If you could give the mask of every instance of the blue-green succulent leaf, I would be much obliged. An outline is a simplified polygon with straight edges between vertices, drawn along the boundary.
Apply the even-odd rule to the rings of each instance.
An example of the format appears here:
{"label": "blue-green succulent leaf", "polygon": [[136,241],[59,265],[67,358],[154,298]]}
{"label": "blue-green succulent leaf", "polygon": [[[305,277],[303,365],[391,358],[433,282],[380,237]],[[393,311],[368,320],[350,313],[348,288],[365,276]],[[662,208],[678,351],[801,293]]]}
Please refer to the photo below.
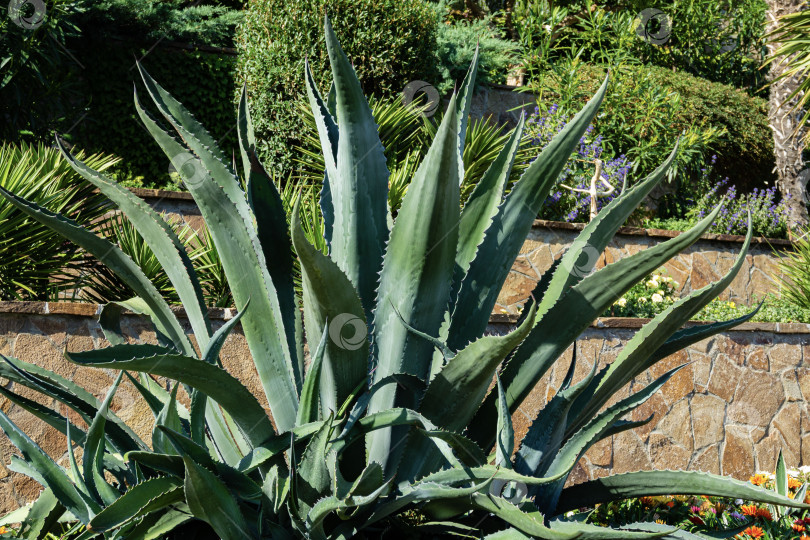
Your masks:
{"label": "blue-green succulent leaf", "polygon": [[[389,173],[374,119],[353,68],[340,46],[327,18],[325,22],[325,39],[335,87],[338,134],[335,176],[329,174],[329,193],[334,211],[330,249],[331,257],[356,288],[369,319],[372,313],[378,281],[388,236],[388,211],[387,198]],[[328,164],[329,147],[325,147],[325,159]]]}
{"label": "blue-green succulent leaf", "polygon": [[[356,290],[345,274],[332,259],[312,246],[306,238],[300,225],[299,206],[297,201],[293,210],[291,227],[293,242],[301,263],[305,327],[311,342],[328,332],[331,338],[325,343],[324,358],[320,383],[321,411],[326,416],[331,412],[335,413],[361,381],[367,377],[368,363],[368,329],[363,307]],[[345,335],[345,330],[350,330],[350,335]]]}
{"label": "blue-green succulent leaf", "polygon": [[[428,153],[421,163],[409,187],[392,230],[381,275],[373,327],[374,345],[377,361],[373,382],[404,372],[426,381],[431,367],[432,344],[413,334],[401,321],[422,332],[432,335],[438,335],[449,295],[458,239],[459,199],[455,100],[454,96]],[[405,445],[399,445],[400,451],[392,456],[393,431],[386,429],[375,433],[369,440],[369,461],[380,462],[389,473],[389,459],[395,464]],[[394,407],[397,394],[396,387],[388,386],[373,394],[368,412],[375,413]],[[406,398],[401,391],[398,396]]]}

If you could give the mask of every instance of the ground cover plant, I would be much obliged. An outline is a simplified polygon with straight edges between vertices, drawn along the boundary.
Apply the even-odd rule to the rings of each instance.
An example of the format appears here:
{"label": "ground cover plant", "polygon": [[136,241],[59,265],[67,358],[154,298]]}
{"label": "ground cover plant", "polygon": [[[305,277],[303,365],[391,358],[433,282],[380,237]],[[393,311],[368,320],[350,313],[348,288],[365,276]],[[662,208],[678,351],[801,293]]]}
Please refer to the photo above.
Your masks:
{"label": "ground cover plant", "polygon": [[[739,540],[807,540],[810,536],[810,515],[804,510],[799,511],[773,505],[765,505],[739,498],[728,499],[703,496],[663,496],[624,500],[598,506],[588,517],[590,522],[614,526],[641,520],[653,520],[659,523],[674,524],[691,531],[710,535],[716,531],[732,529],[738,532],[732,537]],[[760,471],[750,477],[750,483],[785,495],[795,500],[810,500],[807,494],[807,485],[810,474],[810,467],[803,466],[798,469],[787,469],[783,457],[779,455],[776,472]]]}
{"label": "ground cover plant", "polygon": [[[757,310],[749,320],[753,322],[784,323],[810,323],[810,310],[796,305],[792,300],[769,293],[760,298],[755,298],[751,305],[729,300],[713,300],[692,317],[692,321],[729,321],[750,314],[753,309]],[[662,296],[656,292],[662,290],[661,282],[653,291],[648,285],[650,279],[637,285],[604,312],[604,317],[631,317],[650,318],[666,310],[673,302],[674,296]],[[657,299],[656,294],[663,299]]]}
{"label": "ground cover plant", "polygon": [[[783,290],[781,297],[769,292],[761,298],[754,298],[751,306],[731,300],[722,300],[714,299],[692,317],[693,321],[727,321],[736,319],[755,311],[749,320],[755,322],[810,323],[810,309],[798,303]],[[670,308],[678,299],[676,289],[680,286],[664,269],[660,268],[632,287],[602,314],[606,317],[632,317],[649,318],[654,317]]]}
{"label": "ground cover plant", "polygon": [[[14,384],[0,387],[1,395],[66,434],[69,468],[59,466],[0,410],[0,426],[24,457],[13,456],[9,467],[32,477],[46,488],[22,519],[21,537],[39,536],[69,511],[82,537],[155,538],[190,525],[205,526],[201,538],[378,538],[388,530],[412,535],[461,533],[494,538],[598,539],[621,538],[696,538],[685,531],[652,522],[602,528],[566,516],[568,511],[626,497],[683,494],[736,497],[802,509],[810,506],[762,487],[698,472],[649,471],[613,476],[565,488],[566,479],[583,453],[596,441],[642,424],[621,419],[659,389],[681,366],[666,372],[644,389],[605,408],[617,390],[659,360],[680,349],[747,319],[677,330],[730,283],[743,262],[752,234],[728,275],[678,301],[647,324],[603,371],[594,367],[584,379],[574,381],[575,357],[561,390],[538,415],[516,450],[511,416],[538,381],[597,316],[646,275],[699,238],[719,212],[718,208],[690,231],[592,273],[591,249],[601,252],[634,208],[665,175],[675,153],[649,176],[606,206],[541,282],[516,329],[503,336],[484,336],[497,296],[540,207],[600,106],[608,82],[529,165],[507,196],[503,195],[521,138],[522,120],[460,211],[461,163],[476,61],[449,105],[428,153],[416,171],[395,218],[388,207],[386,161],[372,115],[353,70],[327,20],[325,34],[335,91],[335,100],[324,100],[309,70],[303,75],[324,151],[326,174],[320,200],[328,255],[305,239],[296,205],[289,229],[279,193],[257,158],[254,134],[244,92],[238,118],[241,164],[248,182],[244,192],[227,158],[197,121],[141,68],[144,87],[154,106],[178,136],[173,136],[135,100],[139,117],[170,160],[185,159],[179,171],[208,225],[240,313],[213,333],[196,273],[179,239],[161,217],[128,191],[64,152],[77,171],[119,206],[160,260],[187,312],[199,353],[156,288],[120,249],[66,218],[0,188],[6,203],[63,234],[116,271],[139,297],[105,307],[99,321],[111,346],[101,350],[65,353],[69,362],[118,372],[106,398],[100,402],[75,384],[33,364],[10,358],[0,364],[0,375]],[[234,324],[241,323],[273,420],[250,392],[219,365],[219,350]],[[142,393],[156,420],[149,447],[108,406],[124,376]],[[122,305],[150,316],[160,344],[126,344],[117,321]],[[81,418],[88,428],[19,394],[23,387],[57,400]],[[302,268],[303,323],[292,275],[294,252]],[[302,333],[305,329],[312,357],[305,369]],[[177,403],[180,391],[189,394],[190,408]],[[163,388],[149,375],[175,381]],[[73,445],[83,448],[80,466]]]}

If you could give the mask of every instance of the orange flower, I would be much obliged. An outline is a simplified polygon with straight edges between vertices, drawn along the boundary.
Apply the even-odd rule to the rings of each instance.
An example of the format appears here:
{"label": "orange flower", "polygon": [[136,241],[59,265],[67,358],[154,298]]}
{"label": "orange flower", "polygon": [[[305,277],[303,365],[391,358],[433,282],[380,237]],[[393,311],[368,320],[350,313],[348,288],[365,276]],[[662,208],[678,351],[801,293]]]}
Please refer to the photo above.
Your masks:
{"label": "orange flower", "polygon": [[792,527],[794,531],[799,532],[803,532],[807,529],[806,528],[803,521],[802,520],[798,520],[793,523]]}
{"label": "orange flower", "polygon": [[764,532],[762,528],[755,526],[750,526],[745,529],[742,534],[747,536],[751,538],[760,538],[764,536]]}
{"label": "orange flower", "polygon": [[789,477],[788,480],[788,485],[789,489],[793,489],[794,490],[800,488],[802,484],[799,480],[795,479],[796,478]]}
{"label": "orange flower", "polygon": [[758,508],[756,513],[756,517],[761,518],[765,520],[770,521],[773,519],[769,510],[765,508]]}
{"label": "orange flower", "polygon": [[4,526],[0,526],[0,534],[5,534],[10,531]]}
{"label": "orange flower", "polygon": [[673,508],[675,505],[674,501],[668,501],[666,504],[667,507],[669,508]]}
{"label": "orange flower", "polygon": [[643,506],[647,507],[651,507],[654,506],[655,502],[652,497],[646,496],[639,498],[639,500]]}
{"label": "orange flower", "polygon": [[743,515],[752,516],[756,516],[757,514],[757,509],[755,505],[742,505],[741,508]]}
{"label": "orange flower", "polygon": [[810,540],[810,536],[805,535],[801,535],[800,540]]}
{"label": "orange flower", "polygon": [[749,481],[753,484],[759,486],[766,484],[768,480],[767,476],[763,474],[758,473],[751,477],[750,477]]}

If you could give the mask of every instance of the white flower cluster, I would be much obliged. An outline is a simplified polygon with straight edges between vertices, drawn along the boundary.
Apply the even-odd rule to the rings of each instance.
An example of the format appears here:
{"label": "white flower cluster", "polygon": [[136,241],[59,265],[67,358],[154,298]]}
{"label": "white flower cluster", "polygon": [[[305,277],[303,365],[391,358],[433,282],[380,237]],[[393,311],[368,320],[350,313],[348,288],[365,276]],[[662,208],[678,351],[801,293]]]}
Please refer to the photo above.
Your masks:
{"label": "white flower cluster", "polygon": [[[645,282],[645,286],[647,293],[636,298],[636,302],[641,305],[651,302],[655,304],[673,300],[673,294],[680,284],[671,277],[658,274],[654,274],[650,279]],[[614,305],[620,307],[627,307],[628,299],[623,297],[616,301]]]}

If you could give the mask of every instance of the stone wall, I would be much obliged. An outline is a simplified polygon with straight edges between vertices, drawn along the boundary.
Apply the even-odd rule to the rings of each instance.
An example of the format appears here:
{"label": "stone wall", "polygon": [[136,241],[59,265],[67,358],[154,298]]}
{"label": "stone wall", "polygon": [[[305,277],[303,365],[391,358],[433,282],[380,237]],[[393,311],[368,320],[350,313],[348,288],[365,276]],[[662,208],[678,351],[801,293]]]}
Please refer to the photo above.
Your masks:
{"label": "stone wall", "polygon": [[[632,420],[654,416],[649,424],[595,445],[577,467],[572,482],[618,472],[650,468],[689,468],[746,478],[756,469],[773,469],[779,447],[783,449],[789,467],[810,464],[810,366],[810,327],[806,324],[748,324],[700,343],[666,359],[627,386],[617,399],[637,390],[671,367],[691,361],[646,403],[631,415]],[[102,398],[113,379],[113,371],[80,368],[65,361],[61,352],[86,350],[108,346],[95,319],[99,307],[90,304],[0,303],[0,353],[35,363],[71,379]],[[582,377],[596,359],[602,366],[612,361],[640,324],[638,319],[601,319],[578,340],[576,379]],[[513,418],[517,439],[524,435],[532,419],[558,388],[571,357],[570,349],[552,370],[541,380]],[[31,481],[4,468],[14,450],[7,438],[0,436],[0,514],[36,496],[39,487]],[[65,437],[0,397],[0,408],[60,463],[66,464]],[[243,382],[266,405],[243,335],[238,327],[224,345],[221,357],[226,368]],[[153,417],[133,387],[126,380],[117,392],[111,408],[149,442]],[[155,333],[143,319],[125,315],[122,326],[131,342],[155,342]],[[501,334],[510,328],[512,317],[496,316],[489,331]],[[215,329],[233,315],[232,310],[211,310]],[[34,399],[37,394],[23,389],[22,395]],[[0,379],[0,383],[15,391],[14,385]],[[51,400],[42,403],[53,407]]]}
{"label": "stone wall", "polygon": [[[536,220],[499,296],[496,312],[514,314],[529,296],[539,278],[576,238],[585,224]],[[731,267],[742,246],[743,236],[708,234],[664,265],[669,275],[679,283],[679,293],[686,294],[722,277]],[[729,288],[720,295],[720,299],[731,300],[750,305],[768,293],[779,294],[779,286],[776,277],[780,272],[778,264],[779,253],[792,248],[789,240],[754,238],[743,267]],[[622,227],[603,253],[592,255],[598,257],[597,268],[612,262],[674,237],[681,233],[672,231]],[[164,212],[174,221],[187,223],[197,230],[205,225],[190,194],[167,191],[138,189],[133,191],[160,212]]]}
{"label": "stone wall", "polygon": [[[686,363],[659,391],[626,418],[634,420],[652,419],[647,425],[618,435],[595,445],[578,464],[570,481],[578,482],[610,474],[645,469],[682,469],[699,470],[746,479],[756,470],[773,471],[780,448],[789,466],[810,465],[810,325],[747,323],[732,331],[714,336],[665,359],[626,386],[610,404],[639,390],[669,369]],[[601,366],[611,363],[643,321],[638,319],[599,319],[598,326],[587,329],[578,342],[576,380],[584,376],[596,358]],[[522,437],[539,409],[556,393],[568,367],[564,360],[557,363],[536,387],[513,418],[517,438]],[[565,356],[570,361],[570,349]]]}
{"label": "stone wall", "polygon": [[[110,346],[96,321],[99,306],[92,304],[24,302],[0,302],[0,354],[37,364],[81,385],[102,400],[117,372],[76,366],[63,359],[62,350],[79,351],[90,350]],[[0,409],[6,414],[61,465],[67,465],[66,443],[63,435],[0,396]],[[15,448],[5,436],[0,434],[0,515],[35,497],[40,488],[38,484],[5,468]],[[144,441],[151,443],[152,413],[133,386],[124,378],[111,403],[111,410],[129,424]],[[223,347],[220,357],[227,370],[245,383],[267,409],[266,402],[241,329],[237,327]],[[155,332],[146,319],[132,315],[122,317],[122,330],[131,342],[143,342],[156,343]],[[0,384],[28,398],[35,399],[45,405],[54,407],[57,403],[0,378]],[[217,309],[210,312],[214,329],[218,328],[234,314],[229,309]],[[70,419],[83,428],[87,427],[75,414]],[[188,405],[187,396],[180,390],[180,401]],[[184,318],[180,319],[189,333],[190,327]],[[60,405],[59,412],[66,414],[67,408]]]}
{"label": "stone wall", "polygon": [[489,122],[510,129],[515,127],[520,117],[521,112],[525,112],[527,116],[533,112],[537,105],[537,96],[531,93],[518,91],[520,87],[503,85],[480,86],[474,94],[472,100],[470,114],[472,118],[484,117],[488,118]]}
{"label": "stone wall", "polygon": [[[514,314],[530,294],[539,278],[576,238],[585,225],[536,220],[513,266],[498,300],[497,310]],[[678,294],[684,295],[722,277],[729,271],[742,248],[743,236],[708,234],[663,265],[667,272],[678,284]],[[754,238],[741,270],[731,284],[718,298],[750,305],[770,292],[779,295],[779,286],[776,276],[781,274],[778,264],[779,253],[792,248],[789,241],[776,239]],[[598,268],[680,235],[678,231],[672,231],[622,227],[603,253],[592,253]],[[587,253],[587,246],[582,250]]]}

